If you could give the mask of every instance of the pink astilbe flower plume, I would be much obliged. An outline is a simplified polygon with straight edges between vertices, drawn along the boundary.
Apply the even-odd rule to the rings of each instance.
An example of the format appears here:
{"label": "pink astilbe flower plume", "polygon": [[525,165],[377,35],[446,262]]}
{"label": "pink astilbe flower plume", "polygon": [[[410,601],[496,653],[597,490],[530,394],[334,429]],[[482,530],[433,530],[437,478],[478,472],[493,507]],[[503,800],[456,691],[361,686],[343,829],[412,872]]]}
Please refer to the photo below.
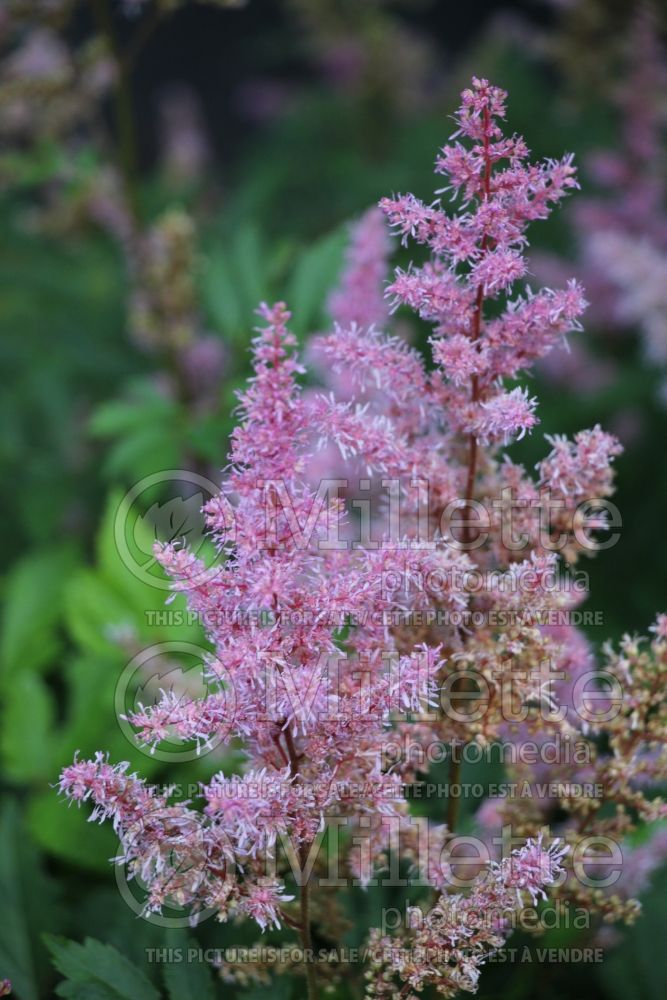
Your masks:
{"label": "pink astilbe flower plume", "polygon": [[[620,653],[607,649],[607,671],[624,691],[616,716],[590,715],[582,688],[593,654],[567,617],[586,596],[567,573],[582,555],[593,555],[612,522],[603,500],[613,492],[612,462],[621,451],[617,441],[597,426],[568,438],[550,435],[535,477],[502,450],[537,426],[536,398],[515,380],[579,325],[585,297],[575,280],[559,290],[515,288],[526,276],[527,229],[577,186],[572,157],[532,164],[523,138],[503,133],[506,94],[480,79],[462,94],[455,135],[435,161],[455,210],[405,194],[382,200],[382,211],[404,242],[417,241],[429,254],[427,261],[396,271],[386,290],[389,304],[412,310],[431,325],[432,368],[394,332],[376,300],[386,241],[377,214],[366,215],[357,229],[341,285],[332,299],[335,329],[313,340],[324,387],[304,392],[286,305],[263,305],[252,348],[254,373],[241,396],[223,488],[203,509],[220,560],[210,569],[178,545],[157,545],[156,556],[206,627],[212,650],[205,667],[208,695],[187,701],[168,694],[131,715],[140,742],[153,748],[173,730],[200,750],[231,740],[246,755],[239,774],[219,771],[202,788],[203,809],[171,799],[100,755],[64,769],[59,787],[66,798],[94,805],[93,819],[111,819],[121,841],[120,861],[145,879],[151,912],[174,898],[197,914],[248,915],[263,929],[287,924],[312,949],[310,896],[330,854],[318,854],[321,834],[342,824],[350,835],[342,839],[347,874],[366,886],[403,851],[413,871],[430,885],[427,915],[413,911],[406,931],[388,939],[372,931],[368,996],[413,996],[429,985],[445,996],[476,989],[480,967],[507,938],[516,913],[553,891],[612,920],[636,915],[636,901],[580,886],[571,857],[592,832],[624,839],[641,823],[662,819],[666,807],[654,791],[667,770],[667,717],[659,697],[667,681],[667,623],[659,617],[651,644],[625,637]],[[481,858],[466,892],[454,878],[459,798],[450,792],[461,782],[457,749],[502,744],[517,752],[513,766],[531,789],[544,774],[520,756],[531,738],[538,749],[554,738],[568,752],[551,768],[558,779],[595,781],[604,799],[555,791],[534,799],[499,800],[480,825],[507,817],[521,846],[501,859]],[[449,793],[435,822],[414,822],[406,789],[423,781],[434,745],[450,751]],[[349,479],[316,481],[323,448],[336,448],[347,474],[359,477],[359,496]],[[309,996],[316,996],[316,967],[306,962]],[[380,500],[373,518],[364,495]],[[556,841],[547,834],[549,822],[559,827]]]}
{"label": "pink astilbe flower plume", "polygon": [[380,210],[373,206],[358,220],[352,229],[350,246],[347,251],[345,266],[337,287],[328,299],[329,312],[333,321],[343,327],[355,324],[362,327],[381,326],[387,320],[388,310],[383,294],[385,281],[388,275],[388,260],[391,249],[391,243],[385,221]]}
{"label": "pink astilbe flower plume", "polygon": [[453,894],[443,896],[425,918],[417,908],[412,915],[413,934],[409,939],[385,938],[374,932],[370,944],[372,957],[367,994],[372,997],[414,997],[429,985],[435,986],[439,995],[453,998],[459,991],[476,993],[481,968],[491,955],[505,943],[509,929],[509,918],[524,905],[524,893],[534,905],[538,898],[546,898],[545,888],[554,884],[562,874],[561,862],[568,850],[556,841],[545,849],[541,835],[499,863],[493,862],[476,880],[469,895]]}
{"label": "pink astilbe flower plume", "polygon": [[410,194],[380,202],[393,228],[407,241],[409,237],[430,247],[434,257],[423,266],[398,272],[388,291],[395,307],[404,303],[434,324],[433,353],[449,383],[448,402],[453,411],[457,402],[465,422],[459,428],[492,442],[520,436],[537,423],[532,404],[523,391],[502,392],[497,379],[518,374],[547,352],[569,332],[580,328],[579,318],[585,306],[583,292],[573,280],[564,292],[546,290],[509,303],[498,318],[484,322],[483,302],[500,297],[528,272],[523,253],[529,221],[546,218],[555,204],[577,184],[571,156],[534,165],[529,163],[527,145],[518,137],[504,138],[497,120],[505,117],[505,92],[475,79],[472,88],[464,93],[455,135],[471,143],[467,148],[459,141],[443,149],[436,162],[436,171],[449,179],[447,189],[464,198],[464,206],[456,216],[447,215],[437,202],[427,206]]}
{"label": "pink astilbe flower plume", "polygon": [[[437,652],[421,646],[410,655],[369,659],[363,673],[341,653],[336,638],[349,616],[389,608],[379,582],[384,563],[374,554],[347,554],[318,547],[343,515],[339,500],[316,495],[305,482],[308,440],[318,407],[306,403],[294,378],[301,369],[292,352],[294,338],[286,326],[290,315],[281,303],[259,308],[264,324],[253,343],[255,375],[240,399],[240,423],[233,435],[230,471],[221,494],[205,506],[205,514],[223,560],[213,571],[206,571],[187,553],[171,544],[155,546],[157,557],[196,610],[206,612],[216,649],[207,668],[212,690],[204,700],[177,699],[167,692],[155,706],[142,707],[130,717],[142,742],[155,746],[171,731],[202,746],[223,736],[242,739],[252,763],[241,778],[219,774],[202,790],[207,804],[203,813],[170,801],[126,772],[127,765],[111,766],[100,754],[92,761],[77,761],[62,773],[60,790],[74,802],[93,801],[93,818],[111,818],[123,844],[121,860],[140,866],[152,887],[148,907],[155,910],[168,899],[167,887],[178,884],[178,897],[197,911],[213,907],[221,919],[230,911],[252,915],[262,927],[280,924],[280,901],[289,899],[280,880],[268,886],[261,878],[262,866],[282,835],[306,851],[324,825],[326,815],[367,813],[400,814],[406,810],[399,781],[376,770],[387,725],[393,711],[418,710],[433,697]],[[166,842],[173,857],[196,855],[197,878],[184,886],[159,859]],[[223,858],[227,890],[220,895],[213,887]],[[153,818],[137,838],[137,823],[149,813]],[[345,411],[334,404],[333,413],[344,419]],[[270,615],[269,625],[262,623],[259,611]],[[355,797],[348,788],[357,786],[364,790]]]}

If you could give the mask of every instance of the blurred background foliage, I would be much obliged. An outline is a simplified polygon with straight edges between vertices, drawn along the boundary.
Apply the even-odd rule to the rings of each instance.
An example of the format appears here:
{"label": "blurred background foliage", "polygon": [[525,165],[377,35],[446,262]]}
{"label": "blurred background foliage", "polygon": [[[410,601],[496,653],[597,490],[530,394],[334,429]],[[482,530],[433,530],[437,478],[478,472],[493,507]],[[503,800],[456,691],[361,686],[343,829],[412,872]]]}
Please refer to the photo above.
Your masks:
{"label": "blurred background foliage", "polygon": [[[327,324],[326,299],[341,269],[349,222],[386,193],[410,190],[427,198],[435,185],[428,164],[450,133],[457,93],[472,73],[487,76],[510,91],[510,127],[526,135],[536,157],[576,151],[586,198],[602,190],[589,154],[622,147],[625,111],[617,92],[638,53],[629,44],[646,5],[625,0],[555,0],[455,5],[434,0],[220,0],[206,4],[181,0],[7,0],[0,9],[0,357],[2,361],[3,611],[0,637],[1,890],[0,975],[12,978],[17,997],[205,998],[237,995],[203,965],[147,964],[145,948],[237,945],[255,940],[249,927],[164,928],[136,917],[114,883],[114,835],[60,804],[50,785],[77,748],[85,756],[103,747],[155,781],[195,783],[220,766],[222,750],[183,765],[152,758],[134,748],[119,727],[113,701],[127,661],[149,644],[182,641],[206,648],[204,636],[192,624],[153,624],[149,612],[163,609],[166,591],[129,573],[115,543],[114,518],[122,497],[136,482],[167,469],[184,469],[218,482],[225,459],[236,392],[248,374],[248,345],[259,300],[285,298],[300,340]],[[644,350],[640,317],[616,317],[611,331],[595,309],[584,352],[540,372],[535,384],[544,433],[569,433],[598,422],[620,435],[627,449],[618,466],[617,502],[623,518],[621,541],[589,566],[592,593],[586,607],[604,612],[605,629],[588,630],[592,643],[645,627],[665,604],[664,510],[667,500],[665,356]],[[647,896],[645,917],[610,951],[605,965],[490,965],[479,993],[488,1000],[562,996],[662,1000],[667,991],[667,956],[659,944],[667,926],[664,872]],[[357,944],[383,905],[405,905],[400,890],[372,889],[345,903],[327,898],[318,945]],[[558,260],[565,273],[580,275],[581,235],[570,208],[535,233],[536,281]],[[663,171],[667,89],[661,76],[643,102],[653,103],[657,144],[648,166]],[[360,985],[348,968],[332,984],[331,997],[357,997]],[[280,999],[304,994],[299,977],[279,977],[270,989]],[[526,463],[538,460],[546,445],[537,432],[515,450]],[[153,533],[150,518],[137,526],[139,548],[147,552]],[[649,14],[655,39],[664,33],[663,9]],[[146,494],[146,506],[167,500],[157,489]],[[249,985],[243,996],[264,996],[268,987]],[[424,343],[424,331],[413,325],[414,341]],[[562,930],[541,943],[563,943]],[[489,769],[475,781],[499,778]]]}

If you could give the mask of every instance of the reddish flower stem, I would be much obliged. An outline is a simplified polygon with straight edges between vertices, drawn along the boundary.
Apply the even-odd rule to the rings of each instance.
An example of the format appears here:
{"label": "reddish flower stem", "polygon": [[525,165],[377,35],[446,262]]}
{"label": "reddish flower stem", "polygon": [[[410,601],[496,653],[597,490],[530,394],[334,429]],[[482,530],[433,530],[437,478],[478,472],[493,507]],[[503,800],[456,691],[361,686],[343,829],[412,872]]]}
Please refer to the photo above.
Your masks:
{"label": "reddish flower stem", "polygon": [[[312,844],[305,842],[300,845],[299,858],[302,879],[300,887],[300,931],[304,955],[304,964],[307,983],[308,1000],[317,1000],[317,983],[313,954],[312,933],[310,919],[309,879],[305,873]],[[284,732],[285,741],[292,772],[296,778],[300,772],[300,756],[297,752],[292,735],[288,727]]]}
{"label": "reddish flower stem", "polygon": [[[472,543],[471,512],[471,501],[473,500],[478,458],[478,443],[475,434],[470,433],[469,437],[467,471],[465,491],[464,522],[462,532],[462,541],[465,549]],[[461,776],[461,762],[452,760],[449,769],[449,791],[446,822],[450,831],[455,831],[458,824],[460,795],[451,795],[452,786],[459,784]],[[491,167],[488,132],[489,120],[489,111],[485,108],[483,117],[485,133],[484,138],[484,170],[482,184],[482,200],[488,200],[490,193]],[[471,340],[477,341],[481,335],[484,300],[483,285],[479,286],[477,293],[472,326]],[[471,403],[478,402],[480,395],[479,379],[477,375],[471,375]],[[485,252],[487,245],[486,234],[481,241],[481,253]]]}

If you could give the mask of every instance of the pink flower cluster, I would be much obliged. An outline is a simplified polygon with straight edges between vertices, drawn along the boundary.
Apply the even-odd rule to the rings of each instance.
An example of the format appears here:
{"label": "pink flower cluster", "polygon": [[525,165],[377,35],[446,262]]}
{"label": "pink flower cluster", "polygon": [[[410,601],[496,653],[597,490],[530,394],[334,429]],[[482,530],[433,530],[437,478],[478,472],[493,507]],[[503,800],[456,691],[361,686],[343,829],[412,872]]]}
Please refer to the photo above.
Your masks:
{"label": "pink flower cluster", "polygon": [[508,931],[508,919],[524,902],[524,894],[535,904],[539,898],[547,898],[543,887],[555,884],[563,873],[561,863],[568,849],[555,841],[546,849],[540,835],[499,863],[494,862],[478,877],[468,896],[457,894],[444,895],[424,917],[418,909],[413,910],[413,934],[409,940],[372,934],[370,945],[373,956],[367,991],[369,997],[414,997],[429,985],[435,986],[439,995],[451,998],[461,991],[473,993],[477,991],[481,968],[491,954],[505,943]]}
{"label": "pink flower cluster", "polygon": [[368,210],[352,229],[350,245],[346,257],[346,264],[338,286],[330,296],[328,305],[332,320],[344,328],[355,323],[362,327],[381,326],[387,320],[388,311],[382,288],[388,269],[388,260],[391,248],[389,235],[381,212],[375,207]]}
{"label": "pink flower cluster", "polygon": [[[456,800],[450,795],[424,864],[403,787],[421,780],[410,758],[386,766],[386,738],[408,738],[423,748],[491,743],[552,735],[586,742],[585,727],[537,710],[562,698],[576,708],[571,684],[589,660],[587,646],[573,625],[551,628],[526,619],[526,612],[569,611],[582,600],[558,569],[595,550],[597,533],[608,527],[602,512],[585,515],[581,506],[613,492],[611,464],[621,448],[597,426],[569,440],[556,435],[534,478],[502,450],[536,426],[536,402],[523,386],[505,386],[578,326],[585,299],[579,285],[514,294],[513,285],[526,274],[526,229],[577,186],[571,157],[531,165],[524,140],[502,134],[506,94],[478,78],[462,96],[454,142],[441,150],[435,165],[459,204],[455,214],[406,194],[381,202],[392,228],[429,249],[427,262],[396,271],[387,296],[432,324],[433,368],[400,337],[376,330],[385,247],[377,215],[362,220],[332,306],[339,324],[314,344],[333,385],[344,375],[343,399],[330,392],[304,392],[286,305],[260,306],[263,323],[253,342],[254,374],[241,398],[223,489],[203,510],[220,558],[212,568],[178,545],[157,545],[156,555],[193,611],[204,614],[213,650],[206,670],[210,694],[202,700],[164,699],[132,715],[141,742],[155,747],[171,730],[201,746],[235,739],[248,758],[241,776],[219,773],[202,789],[203,813],[158,793],[100,756],[64,769],[60,790],[73,801],[92,800],[95,818],[112,818],[123,844],[122,858],[150,884],[148,909],[158,909],[175,886],[178,900],[224,919],[236,913],[252,916],[262,927],[288,922],[310,944],[308,876],[298,878],[301,913],[297,920],[278,859],[281,842],[290,839],[303,870],[319,835],[334,818],[351,826],[349,869],[364,884],[394,849],[404,849],[420,871],[436,870],[436,856],[458,832]],[[480,965],[508,933],[507,918],[563,874],[562,894],[582,898],[563,848],[538,838],[486,870],[467,896],[451,893],[446,876],[435,879],[434,917],[396,940],[402,959],[379,959],[372,970],[369,995],[401,994],[433,983],[444,996],[475,988]],[[647,797],[663,769],[667,729],[652,700],[667,671],[667,645],[657,633],[649,654],[625,650],[629,694],[623,710],[634,720],[631,741],[623,713],[608,729],[613,755],[599,762],[600,779],[618,800],[617,829],[624,836],[635,820],[663,815],[660,802]],[[335,443],[350,474],[362,474],[358,494],[312,481],[320,447]],[[596,806],[564,803],[563,833],[574,846]],[[382,499],[380,512],[356,530],[350,512],[372,490]],[[544,825],[545,813],[527,808],[516,820],[521,838],[533,838]],[[455,678],[477,685],[475,704],[456,708]],[[520,731],[507,727],[507,689],[524,710]],[[554,692],[538,671],[545,660],[564,673],[565,682]],[[630,784],[640,770],[648,779],[646,793]],[[489,912],[492,926],[466,925]],[[508,511],[515,513],[513,532],[505,530]]]}
{"label": "pink flower cluster", "polygon": [[582,290],[573,280],[563,292],[546,290],[510,301],[495,320],[483,324],[483,303],[509,294],[514,283],[527,274],[525,230],[531,221],[546,218],[562,197],[577,186],[571,156],[534,165],[528,162],[528,149],[521,137],[504,137],[497,119],[505,118],[505,93],[484,81],[474,80],[472,88],[464,93],[454,138],[468,139],[444,147],[436,162],[436,171],[445,176],[449,184],[442,190],[464,197],[463,209],[452,217],[437,203],[427,205],[409,194],[380,202],[391,224],[405,242],[408,237],[429,247],[433,255],[425,265],[398,272],[388,290],[395,307],[406,304],[435,327],[430,345],[447,381],[446,405],[459,430],[476,435],[483,443],[505,442],[522,435],[536,424],[535,403],[520,387],[509,392],[498,385],[499,378],[517,376],[578,326],[585,304]]}

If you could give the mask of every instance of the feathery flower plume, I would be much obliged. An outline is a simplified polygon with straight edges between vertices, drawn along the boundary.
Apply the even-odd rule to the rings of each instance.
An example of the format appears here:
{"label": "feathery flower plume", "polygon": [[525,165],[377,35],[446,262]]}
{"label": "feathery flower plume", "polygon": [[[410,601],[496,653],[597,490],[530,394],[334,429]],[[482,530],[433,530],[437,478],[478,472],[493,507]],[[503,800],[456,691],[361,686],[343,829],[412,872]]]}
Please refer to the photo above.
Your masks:
{"label": "feathery flower plume", "polygon": [[[507,936],[513,913],[543,898],[550,883],[562,898],[584,900],[607,919],[633,916],[637,906],[599,890],[582,890],[570,852],[593,830],[624,838],[639,823],[662,818],[666,806],[652,793],[665,771],[666,720],[659,698],[667,678],[667,627],[660,617],[650,647],[627,637],[619,654],[608,651],[608,672],[624,692],[617,713],[590,713],[580,681],[588,663],[588,649],[574,626],[552,621],[582,601],[563,569],[594,553],[609,522],[603,500],[613,492],[612,463],[621,447],[597,426],[570,440],[555,435],[535,478],[503,451],[537,424],[536,401],[515,380],[579,324],[585,296],[574,280],[561,290],[514,290],[527,273],[525,231],[577,186],[571,157],[531,164],[524,139],[503,133],[506,94],[484,80],[473,79],[456,117],[457,131],[435,162],[456,205],[453,214],[406,194],[382,200],[391,228],[431,251],[427,261],[396,272],[386,292],[394,307],[406,306],[432,325],[433,369],[398,337],[363,323],[380,318],[371,294],[372,317],[359,309],[357,278],[342,281],[354,313],[315,343],[334,371],[352,370],[344,395],[300,391],[300,365],[285,304],[262,305],[253,350],[254,373],[241,399],[225,482],[204,513],[221,559],[209,570],[184,548],[158,545],[156,556],[206,624],[213,651],[207,666],[208,694],[202,700],[164,699],[132,715],[141,742],[155,747],[172,728],[198,746],[234,739],[247,755],[241,775],[218,773],[202,788],[203,812],[157,791],[99,755],[64,769],[59,787],[70,800],[94,803],[93,818],[112,820],[121,840],[121,860],[149,884],[148,910],[157,910],[173,893],[196,914],[249,915],[263,928],[285,924],[300,931],[304,948],[311,948],[309,857],[326,827],[341,822],[349,828],[348,871],[364,885],[401,849],[432,885],[432,911],[394,939],[370,938],[380,954],[370,971],[369,995],[410,995],[431,984],[444,996],[475,990],[480,967]],[[519,752],[530,736],[540,745],[549,735],[587,752],[587,767],[616,809],[613,820],[597,818],[599,800],[562,794],[503,803],[524,846],[502,860],[484,862],[468,894],[455,892],[448,850],[458,828],[458,798],[449,793],[443,816],[420,836],[404,788],[421,780],[431,745],[452,750],[449,789],[461,780],[455,748],[513,742]],[[379,478],[385,493],[381,519],[364,525],[349,545],[352,523],[338,489],[310,481],[318,448],[335,443],[349,469],[362,473],[361,492]],[[296,858],[300,912],[294,912],[280,848],[288,841]],[[408,756],[386,763],[387,736],[408,739],[422,751],[421,765]],[[543,845],[544,823],[553,822],[562,840]],[[315,967],[306,962],[309,995],[315,997]],[[584,770],[575,759],[569,777]]]}

